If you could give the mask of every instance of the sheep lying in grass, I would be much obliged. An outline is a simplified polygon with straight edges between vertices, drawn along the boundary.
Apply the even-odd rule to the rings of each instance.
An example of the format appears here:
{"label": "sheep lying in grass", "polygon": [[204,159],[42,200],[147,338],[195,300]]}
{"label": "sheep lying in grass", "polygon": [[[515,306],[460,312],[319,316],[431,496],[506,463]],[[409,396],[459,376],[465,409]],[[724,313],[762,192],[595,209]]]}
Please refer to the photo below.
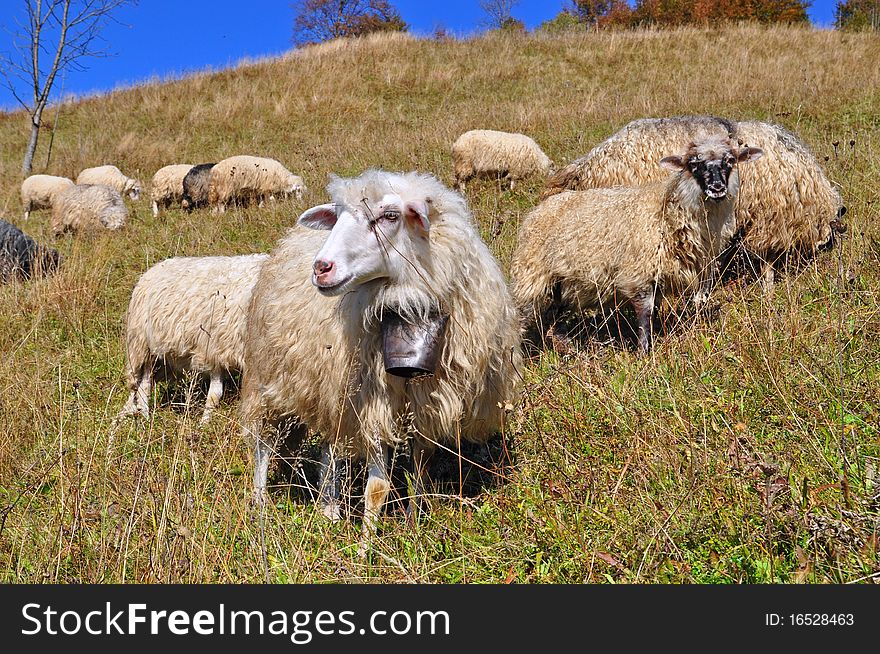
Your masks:
{"label": "sheep lying in grass", "polygon": [[141,182],[136,179],[127,177],[116,166],[110,165],[103,165],[98,167],[88,168],[81,171],[76,180],[76,184],[81,185],[89,184],[96,185],[105,185],[115,189],[122,195],[127,195],[131,200],[136,201],[139,199],[142,188]]}
{"label": "sheep lying in grass", "polygon": [[128,210],[119,192],[107,185],[83,185],[77,184],[57,194],[53,203],[52,228],[56,236],[67,231],[77,232],[103,228],[115,230],[125,225],[128,217]]}
{"label": "sheep lying in grass", "polygon": [[67,178],[40,174],[30,176],[23,181],[20,190],[22,204],[24,208],[24,221],[28,220],[31,211],[42,209],[51,209],[55,195],[61,191],[73,186],[74,182]]}
{"label": "sheep lying in grass", "polygon": [[255,200],[261,207],[265,199],[273,200],[277,197],[284,198],[294,195],[299,199],[305,189],[302,178],[292,173],[279,162],[273,159],[244,155],[240,155],[221,160],[211,170],[209,185],[209,202],[215,213],[223,213],[229,203],[245,204]]}
{"label": "sheep lying in grass", "polygon": [[465,191],[466,182],[475,176],[484,175],[509,178],[510,189],[514,188],[516,182],[532,175],[549,175],[553,164],[533,139],[522,134],[490,130],[471,130],[461,135],[452,146],[452,154],[456,187],[461,191]]}
{"label": "sheep lying in grass", "polygon": [[[503,427],[505,407],[516,398],[521,357],[518,319],[503,274],[479,235],[465,200],[429,175],[371,170],[354,179],[335,178],[327,187],[333,203],[314,207],[300,216],[299,225],[329,231],[329,235],[295,227],[281,240],[260,274],[249,311],[242,393],[242,413],[245,432],[255,443],[254,485],[257,501],[264,501],[274,428],[291,419],[317,432],[336,449],[367,460],[368,472],[361,553],[365,551],[390,487],[385,457],[390,446],[412,438],[417,497],[422,494],[425,463],[436,444],[455,446],[459,439],[483,442]],[[411,381],[385,373],[380,322],[391,311],[413,324],[426,323],[434,313],[449,316],[436,374]],[[326,515],[338,515],[332,500],[322,487]]]}
{"label": "sheep lying in grass", "polygon": [[666,180],[638,187],[620,187],[561,192],[543,201],[522,222],[511,266],[514,297],[528,319],[541,323],[550,298],[588,311],[629,302],[636,311],[639,349],[644,353],[650,348],[652,315],[661,295],[696,291],[705,280],[713,261],[734,231],[734,206],[739,185],[738,163],[755,160],[763,153],[757,148],[740,149],[727,138],[710,137],[691,145],[683,155],[661,158],[660,165],[678,172]]}
{"label": "sheep lying in grass", "polygon": [[13,225],[0,219],[0,283],[4,283],[19,279],[24,280],[47,275],[55,271],[59,265],[62,259],[61,255],[54,249],[40,245]]}
{"label": "sheep lying in grass", "polygon": [[683,150],[691,141],[712,136],[735,138],[739,143],[761,148],[766,155],[752,166],[744,178],[736,209],[737,226],[747,255],[760,263],[766,281],[771,284],[775,265],[788,257],[809,257],[833,244],[834,232],[844,230],[839,221],[845,211],[839,193],[828,180],[817,160],[800,139],[780,126],[757,121],[734,122],[711,116],[686,116],[682,117],[641,119],[632,122],[594,148],[584,157],[559,170],[550,180],[544,193],[545,198],[564,189],[575,190],[623,185],[628,186],[660,181],[664,175],[656,164],[664,153]]}
{"label": "sheep lying in grass", "polygon": [[224,380],[230,373],[242,370],[243,347],[247,308],[260,270],[268,255],[257,254],[235,257],[181,257],[164,260],[147,270],[135,285],[125,318],[127,373],[130,396],[119,417],[138,414],[149,417],[149,402],[155,371],[161,367],[165,373],[178,374],[185,371],[208,374],[211,380],[201,423],[207,423],[222,397]]}
{"label": "sheep lying in grass", "polygon": [[183,180],[183,190],[182,207],[188,211],[204,206],[208,205],[209,189],[211,171],[216,163],[203,163],[195,166],[186,174]]}
{"label": "sheep lying in grass", "polygon": [[150,191],[152,212],[154,217],[158,217],[160,209],[165,209],[175,203],[181,202],[184,195],[183,180],[193,167],[191,164],[172,164],[163,167],[156,171],[151,181]]}

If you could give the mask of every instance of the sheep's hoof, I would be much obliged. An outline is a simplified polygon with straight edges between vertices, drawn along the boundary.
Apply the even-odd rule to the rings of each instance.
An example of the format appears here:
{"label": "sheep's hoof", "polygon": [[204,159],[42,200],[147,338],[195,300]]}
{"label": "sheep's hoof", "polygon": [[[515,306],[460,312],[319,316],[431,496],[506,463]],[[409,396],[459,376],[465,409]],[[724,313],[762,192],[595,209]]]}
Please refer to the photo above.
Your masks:
{"label": "sheep's hoof", "polygon": [[322,515],[331,522],[339,522],[342,518],[341,508],[338,502],[329,502],[323,505],[322,510]]}
{"label": "sheep's hoof", "polygon": [[269,502],[268,494],[265,488],[260,488],[258,489],[254,489],[251,499],[251,507],[255,510],[260,510],[265,508],[268,506]]}
{"label": "sheep's hoof", "polygon": [[369,539],[362,538],[359,544],[357,554],[358,558],[365,559],[370,549],[370,544]]}

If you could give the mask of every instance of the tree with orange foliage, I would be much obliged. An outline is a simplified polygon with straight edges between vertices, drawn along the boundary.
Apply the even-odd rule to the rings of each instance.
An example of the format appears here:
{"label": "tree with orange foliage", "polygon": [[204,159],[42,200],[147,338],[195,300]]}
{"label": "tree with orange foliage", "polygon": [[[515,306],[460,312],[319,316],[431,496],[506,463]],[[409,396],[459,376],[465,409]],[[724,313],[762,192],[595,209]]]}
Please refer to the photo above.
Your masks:
{"label": "tree with orange foliage", "polygon": [[397,9],[387,0],[300,0],[292,5],[295,12],[292,41],[296,45],[302,45],[321,42],[341,37],[357,36],[380,31],[406,31],[408,27],[401,17]]}

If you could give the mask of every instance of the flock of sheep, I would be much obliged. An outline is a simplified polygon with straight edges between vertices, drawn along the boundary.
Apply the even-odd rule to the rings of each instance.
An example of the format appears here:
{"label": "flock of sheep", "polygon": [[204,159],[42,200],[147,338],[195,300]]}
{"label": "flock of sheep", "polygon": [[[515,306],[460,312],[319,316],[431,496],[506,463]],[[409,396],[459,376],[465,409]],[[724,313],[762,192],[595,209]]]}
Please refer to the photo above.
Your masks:
{"label": "flock of sheep", "polygon": [[[427,461],[437,446],[454,448],[461,439],[481,443],[503,429],[506,414],[515,406],[521,387],[524,333],[536,328],[540,335],[563,307],[586,314],[631,305],[636,315],[639,350],[651,348],[651,321],[663,296],[680,296],[703,303],[720,271],[735,252],[746,258],[771,284],[773,271],[793,258],[809,257],[833,244],[845,207],[813,155],[797,137],[777,125],[699,116],[636,120],[569,165],[552,174],[552,162],[529,136],[478,129],[463,134],[451,148],[457,192],[429,174],[369,170],[354,178],[333,177],[327,187],[329,202],[307,209],[269,254],[170,258],[151,267],[137,281],[125,316],[126,364],[130,397],[118,416],[147,415],[157,373],[195,372],[211,378],[202,422],[208,421],[232,372],[242,374],[240,418],[244,433],[254,447],[253,499],[265,503],[270,458],[281,436],[318,434],[322,441],[320,503],[327,518],[340,519],[340,461],[353,458],[367,461],[361,553],[366,553],[390,488],[388,450],[409,444],[415,489],[409,508],[417,511],[424,490]],[[165,166],[150,184],[153,214],[177,203],[188,210],[208,204],[220,213],[230,205],[302,194],[304,182],[275,160],[240,156],[213,164]],[[123,225],[127,214],[122,195],[137,201],[142,186],[111,165],[83,171],[76,181],[40,175],[26,179],[21,188],[26,220],[31,211],[51,207],[54,232]],[[465,182],[479,174],[507,178],[511,184],[533,175],[549,176],[542,201],[522,220],[508,279],[482,239],[463,193]],[[0,225],[0,276],[58,266],[57,254]],[[390,364],[395,347],[417,364]]]}

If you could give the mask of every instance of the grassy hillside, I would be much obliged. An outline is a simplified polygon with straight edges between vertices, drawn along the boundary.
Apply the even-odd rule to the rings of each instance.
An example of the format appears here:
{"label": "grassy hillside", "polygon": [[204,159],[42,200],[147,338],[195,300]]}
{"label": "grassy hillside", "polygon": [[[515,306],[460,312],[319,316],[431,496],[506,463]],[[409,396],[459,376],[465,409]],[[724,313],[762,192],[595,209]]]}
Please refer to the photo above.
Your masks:
{"label": "grassy hillside", "polygon": [[[30,582],[242,582],[271,581],[590,582],[835,582],[877,580],[880,515],[880,362],[878,183],[880,174],[880,39],[876,35],[746,27],[723,29],[549,37],[493,35],[466,41],[419,41],[401,37],[331,44],[226,71],[120,91],[62,106],[49,167],[43,171],[49,132],[44,131],[33,171],[74,176],[84,166],[111,162],[146,181],[164,163],[213,161],[238,152],[275,157],[303,176],[309,189],[301,202],[233,211],[221,217],[175,210],[154,220],[147,199],[135,204],[129,226],[120,233],[56,240],[67,261],[51,280],[0,287],[0,580]],[[360,519],[329,525],[298,488],[315,470],[307,460],[280,465],[264,530],[249,510],[250,466],[233,399],[224,403],[210,427],[198,428],[202,398],[187,412],[173,393],[149,421],[130,421],[111,434],[110,422],[125,400],[120,323],[133,283],[146,268],[167,256],[266,252],[303,209],[323,201],[328,173],[355,174],[370,166],[431,171],[451,183],[450,145],[463,130],[479,127],[526,132],[563,165],[633,118],[692,113],[773,120],[803,136],[843,192],[850,229],[841,248],[781,279],[771,297],[749,283],[724,286],[712,296],[718,311],[670,330],[647,358],[599,342],[562,354],[546,352],[528,362],[526,396],[515,410],[505,438],[468,453],[466,462],[438,455],[432,512],[415,525],[390,510],[369,561],[355,556]],[[468,195],[484,237],[506,267],[520,218],[538,201],[541,179],[508,192],[490,181],[469,185]],[[40,212],[21,225],[19,166],[29,132],[25,115],[0,115],[0,215],[50,243],[49,215]]]}

